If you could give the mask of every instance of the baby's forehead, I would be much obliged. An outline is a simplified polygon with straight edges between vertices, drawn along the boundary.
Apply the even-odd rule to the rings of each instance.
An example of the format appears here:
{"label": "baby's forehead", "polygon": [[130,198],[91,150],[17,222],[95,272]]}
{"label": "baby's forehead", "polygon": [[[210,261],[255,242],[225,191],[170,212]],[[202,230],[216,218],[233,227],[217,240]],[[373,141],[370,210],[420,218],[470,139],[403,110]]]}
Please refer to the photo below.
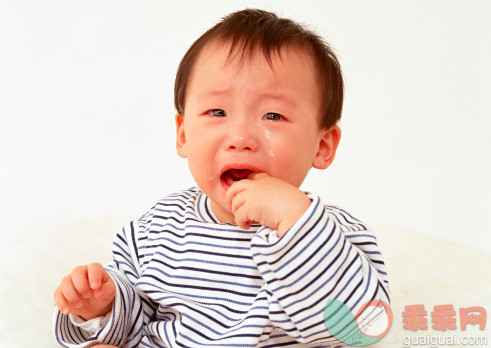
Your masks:
{"label": "baby's forehead", "polygon": [[206,47],[197,58],[189,80],[188,101],[195,106],[213,102],[234,104],[238,102],[251,105],[274,105],[279,108],[280,104],[292,112],[306,106],[310,112],[317,114],[322,100],[316,72],[314,68],[314,62],[304,50],[286,46],[271,52],[269,56],[258,47],[253,51],[244,51],[237,46],[231,50],[231,44],[213,44]]}
{"label": "baby's forehead", "polygon": [[261,61],[267,64],[273,71],[276,64],[279,64],[289,57],[300,58],[304,66],[316,70],[312,53],[310,48],[300,46],[302,45],[291,43],[287,43],[280,46],[268,47],[263,44],[259,43],[254,46],[250,46],[242,42],[238,42],[234,45],[229,41],[219,41],[215,40],[206,44],[198,55],[193,70],[202,68],[211,61],[220,62],[222,69],[231,68],[241,68],[254,62]]}

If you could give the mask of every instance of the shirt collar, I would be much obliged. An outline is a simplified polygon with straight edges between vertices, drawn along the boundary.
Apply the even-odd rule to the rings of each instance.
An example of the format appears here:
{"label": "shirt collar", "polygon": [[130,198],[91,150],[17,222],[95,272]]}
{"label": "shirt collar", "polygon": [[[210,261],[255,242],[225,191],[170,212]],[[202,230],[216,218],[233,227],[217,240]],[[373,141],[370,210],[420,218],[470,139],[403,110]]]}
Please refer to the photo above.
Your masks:
{"label": "shirt collar", "polygon": [[[222,224],[227,225],[234,226],[239,229],[236,225],[228,222],[222,223],[216,216],[213,211],[211,207],[211,201],[209,197],[204,194],[204,192],[200,190],[200,191],[195,202],[195,213],[197,218],[201,221],[207,223]],[[251,224],[250,231],[255,231],[262,226],[259,224]]]}
{"label": "shirt collar", "polygon": [[196,200],[195,207],[197,218],[204,222],[209,223],[215,223],[219,224],[220,222],[213,212],[211,206],[211,200],[201,191],[198,196]]}

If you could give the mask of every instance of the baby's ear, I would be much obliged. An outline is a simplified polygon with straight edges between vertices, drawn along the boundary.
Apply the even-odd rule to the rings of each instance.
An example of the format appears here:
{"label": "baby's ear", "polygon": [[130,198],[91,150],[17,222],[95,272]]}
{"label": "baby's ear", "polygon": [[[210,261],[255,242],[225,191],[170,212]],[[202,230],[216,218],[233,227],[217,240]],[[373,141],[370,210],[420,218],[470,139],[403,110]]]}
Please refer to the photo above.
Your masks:
{"label": "baby's ear", "polygon": [[176,130],[176,146],[177,152],[180,157],[185,158],[187,157],[186,146],[186,138],[184,128],[184,119],[181,115],[177,113],[175,116]]}
{"label": "baby's ear", "polygon": [[340,141],[341,134],[341,130],[339,126],[335,125],[326,130],[322,130],[321,135],[319,139],[319,144],[318,151],[312,165],[314,168],[321,169],[325,169],[329,167],[333,161],[337,150],[338,145]]}

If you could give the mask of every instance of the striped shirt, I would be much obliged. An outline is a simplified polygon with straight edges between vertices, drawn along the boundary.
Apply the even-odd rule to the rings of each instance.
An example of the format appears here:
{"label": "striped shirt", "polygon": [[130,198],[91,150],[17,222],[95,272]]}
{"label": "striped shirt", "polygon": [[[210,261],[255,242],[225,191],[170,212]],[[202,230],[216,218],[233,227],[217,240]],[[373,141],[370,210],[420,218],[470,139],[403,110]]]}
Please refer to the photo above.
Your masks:
{"label": "striped shirt", "polygon": [[275,231],[260,225],[252,225],[248,231],[230,223],[220,223],[211,210],[210,199],[197,187],[168,196],[161,200],[139,219],[129,223],[116,235],[113,245],[113,262],[105,267],[117,285],[113,309],[106,324],[93,334],[73,324],[69,317],[55,309],[53,320],[54,334],[57,341],[65,347],[80,347],[92,345],[97,342],[127,347],[278,347],[282,346],[335,347],[343,345],[327,330],[324,321],[324,310],[328,299],[339,299],[355,314],[363,304],[373,299],[379,299],[389,303],[389,291],[387,273],[374,235],[364,224],[340,207],[323,204],[319,197],[309,193],[312,202],[306,213],[279,239]]}

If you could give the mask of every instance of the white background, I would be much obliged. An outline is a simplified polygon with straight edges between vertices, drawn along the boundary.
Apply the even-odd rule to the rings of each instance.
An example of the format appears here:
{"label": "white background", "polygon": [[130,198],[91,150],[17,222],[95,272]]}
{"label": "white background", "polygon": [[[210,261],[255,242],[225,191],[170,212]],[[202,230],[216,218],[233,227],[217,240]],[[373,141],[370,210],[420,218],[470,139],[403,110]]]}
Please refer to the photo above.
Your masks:
{"label": "white background", "polygon": [[340,59],[346,81],[346,97],[341,125],[342,139],[334,164],[325,171],[312,170],[302,188],[320,194],[326,202],[343,205],[362,220],[409,231],[420,231],[490,252],[491,145],[491,68],[491,1],[178,1],[171,4],[161,1],[0,1],[0,8],[0,237],[27,229],[36,233],[36,226],[95,216],[139,216],[164,195],[195,185],[184,160],[178,157],[175,150],[173,91],[175,72],[182,56],[195,39],[229,12],[248,7],[259,7],[308,24],[330,43]]}

